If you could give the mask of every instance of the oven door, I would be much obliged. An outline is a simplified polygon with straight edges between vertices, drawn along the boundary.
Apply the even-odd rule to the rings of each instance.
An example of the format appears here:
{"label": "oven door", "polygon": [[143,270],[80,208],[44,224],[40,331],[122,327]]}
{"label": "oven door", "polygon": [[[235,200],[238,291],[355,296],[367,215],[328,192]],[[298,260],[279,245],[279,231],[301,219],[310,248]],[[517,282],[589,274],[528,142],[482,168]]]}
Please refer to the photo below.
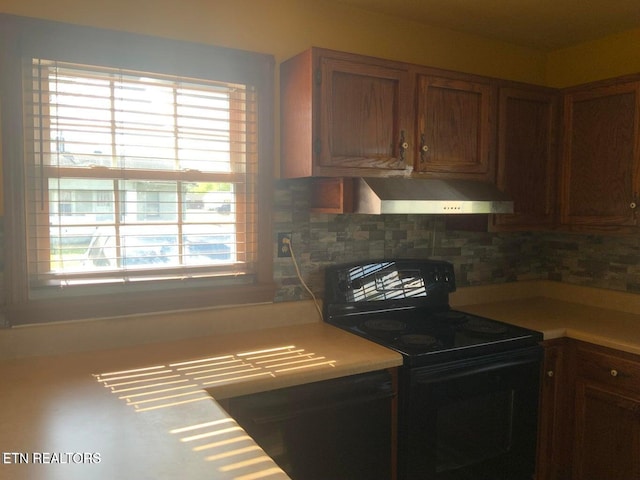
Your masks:
{"label": "oven door", "polygon": [[532,480],[535,466],[541,347],[535,346],[514,351],[495,354],[438,365],[404,370],[401,387],[399,454],[400,480]]}

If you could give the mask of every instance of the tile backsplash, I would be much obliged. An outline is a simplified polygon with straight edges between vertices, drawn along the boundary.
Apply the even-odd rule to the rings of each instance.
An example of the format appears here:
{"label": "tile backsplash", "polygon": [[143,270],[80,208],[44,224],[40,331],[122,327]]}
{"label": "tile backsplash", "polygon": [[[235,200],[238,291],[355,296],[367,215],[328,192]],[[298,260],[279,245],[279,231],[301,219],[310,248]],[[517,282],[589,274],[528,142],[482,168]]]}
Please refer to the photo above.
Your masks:
{"label": "tile backsplash", "polygon": [[[444,217],[436,215],[400,215],[318,214],[309,212],[309,182],[303,179],[277,181],[276,185],[273,230],[274,239],[278,232],[292,232],[292,247],[304,279],[314,293],[322,296],[324,267],[329,264],[370,259],[398,257],[409,258],[431,258],[451,261],[455,265],[458,286],[464,286],[515,281],[525,279],[547,279],[550,265],[545,256],[540,255],[540,235],[531,233],[485,233],[446,231]],[[290,258],[274,258],[274,275],[278,288],[275,301],[290,301],[308,297],[296,275],[295,268]]]}
{"label": "tile backsplash", "polygon": [[[303,179],[276,181],[273,222],[274,252],[276,232],[292,232],[292,244],[303,278],[315,294],[322,297],[324,268],[327,264],[368,259],[397,257],[412,258],[430,258],[451,261],[455,267],[457,283],[459,287],[527,280],[548,279],[585,286],[640,293],[640,236],[631,235],[623,236],[587,235],[547,232],[491,233],[447,231],[444,216],[430,215],[339,215],[309,213],[309,182]],[[296,275],[291,258],[274,258],[274,276],[278,286],[275,301],[290,301],[308,298]]]}
{"label": "tile backsplash", "polygon": [[640,235],[615,236],[611,235],[590,235],[548,234],[543,236],[542,245],[544,254],[547,258],[550,266],[548,279],[579,285],[636,293],[640,293]]}

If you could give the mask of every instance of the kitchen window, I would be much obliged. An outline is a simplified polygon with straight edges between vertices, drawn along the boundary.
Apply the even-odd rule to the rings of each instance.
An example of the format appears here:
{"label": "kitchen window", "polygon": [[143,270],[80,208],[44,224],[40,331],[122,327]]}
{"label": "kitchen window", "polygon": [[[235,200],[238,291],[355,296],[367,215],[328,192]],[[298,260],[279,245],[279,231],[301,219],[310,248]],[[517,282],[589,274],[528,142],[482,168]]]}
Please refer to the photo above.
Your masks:
{"label": "kitchen window", "polygon": [[27,323],[61,319],[95,317],[272,300],[273,296],[269,223],[273,60],[270,56],[3,15],[0,20],[6,26],[2,70],[16,72],[2,83],[3,117],[12,119],[3,125],[3,158],[8,191],[5,216],[7,309],[11,323]]}

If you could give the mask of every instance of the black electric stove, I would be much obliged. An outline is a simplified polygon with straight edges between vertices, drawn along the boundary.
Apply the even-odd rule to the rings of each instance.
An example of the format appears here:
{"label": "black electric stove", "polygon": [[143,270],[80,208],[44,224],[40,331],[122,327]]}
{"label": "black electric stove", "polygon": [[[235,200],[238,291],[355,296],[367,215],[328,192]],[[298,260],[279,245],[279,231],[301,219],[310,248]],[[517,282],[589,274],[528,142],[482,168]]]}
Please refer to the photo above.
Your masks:
{"label": "black electric stove", "polygon": [[531,480],[535,471],[537,414],[542,348],[542,333],[451,309],[448,295],[456,289],[453,266],[449,262],[405,259],[364,262],[327,267],[325,279],[324,317],[326,322],[400,352],[404,363],[398,370],[398,480]]}
{"label": "black electric stove", "polygon": [[384,260],[329,267],[326,272],[325,299],[325,321],[400,352],[406,365],[417,366],[493,353],[536,344],[542,340],[542,333],[454,310],[449,307],[449,293],[456,291],[454,268],[449,262],[427,260]]}

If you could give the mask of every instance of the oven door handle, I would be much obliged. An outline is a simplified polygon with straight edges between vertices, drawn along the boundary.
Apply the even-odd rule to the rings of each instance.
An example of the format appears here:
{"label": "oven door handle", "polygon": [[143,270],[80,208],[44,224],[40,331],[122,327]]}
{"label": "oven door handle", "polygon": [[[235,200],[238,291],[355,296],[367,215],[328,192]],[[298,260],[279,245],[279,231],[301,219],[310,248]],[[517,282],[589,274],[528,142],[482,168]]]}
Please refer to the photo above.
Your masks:
{"label": "oven door handle", "polygon": [[517,351],[505,352],[467,359],[460,360],[439,365],[421,368],[417,368],[412,371],[412,383],[421,384],[431,383],[438,381],[448,380],[470,375],[484,373],[511,367],[540,362],[542,358],[543,348],[539,346],[528,347]]}

